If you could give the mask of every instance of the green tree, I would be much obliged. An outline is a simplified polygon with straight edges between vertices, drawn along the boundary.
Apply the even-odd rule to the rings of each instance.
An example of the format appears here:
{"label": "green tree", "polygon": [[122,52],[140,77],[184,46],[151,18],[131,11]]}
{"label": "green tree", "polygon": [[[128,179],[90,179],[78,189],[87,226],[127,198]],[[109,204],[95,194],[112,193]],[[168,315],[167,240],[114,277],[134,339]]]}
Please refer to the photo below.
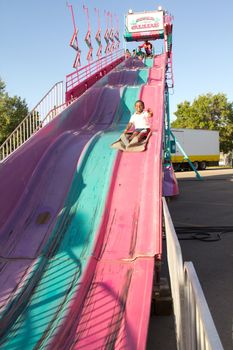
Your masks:
{"label": "green tree", "polygon": [[4,80],[3,82],[0,78],[0,98],[4,93],[5,89],[5,85]]}
{"label": "green tree", "polygon": [[17,96],[11,97],[8,94],[5,90],[6,86],[3,80],[0,78],[0,144],[2,144],[5,140],[17,126],[25,117],[28,113],[28,108],[25,100]]}
{"label": "green tree", "polygon": [[185,101],[177,105],[177,111],[175,112],[176,120],[172,122],[172,127],[177,128],[207,129],[212,130],[218,130],[220,135],[220,150],[226,153],[233,150],[233,103],[228,101],[226,95],[222,93],[217,94],[207,93],[209,94],[199,96],[192,103]]}

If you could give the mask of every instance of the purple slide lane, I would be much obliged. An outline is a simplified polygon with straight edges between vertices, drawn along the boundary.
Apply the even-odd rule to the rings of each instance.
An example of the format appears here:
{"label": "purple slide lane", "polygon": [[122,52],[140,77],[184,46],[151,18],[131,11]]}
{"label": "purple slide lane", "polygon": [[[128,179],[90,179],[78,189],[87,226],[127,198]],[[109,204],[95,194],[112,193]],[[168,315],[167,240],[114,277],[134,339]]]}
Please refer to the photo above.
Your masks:
{"label": "purple slide lane", "polygon": [[154,112],[152,132],[147,151],[140,153],[118,153],[114,169],[110,188],[104,213],[97,238],[94,252],[82,280],[77,289],[75,297],[63,321],[57,334],[51,341],[50,349],[84,349],[93,350],[98,348],[131,349],[145,349],[148,328],[155,257],[160,257],[162,252],[162,228],[161,217],[162,203],[161,199],[162,191],[162,134],[164,110],[164,91],[166,58],[164,54],[155,58],[153,67],[150,71],[148,84],[142,88],[141,97],[147,107],[151,107]]}

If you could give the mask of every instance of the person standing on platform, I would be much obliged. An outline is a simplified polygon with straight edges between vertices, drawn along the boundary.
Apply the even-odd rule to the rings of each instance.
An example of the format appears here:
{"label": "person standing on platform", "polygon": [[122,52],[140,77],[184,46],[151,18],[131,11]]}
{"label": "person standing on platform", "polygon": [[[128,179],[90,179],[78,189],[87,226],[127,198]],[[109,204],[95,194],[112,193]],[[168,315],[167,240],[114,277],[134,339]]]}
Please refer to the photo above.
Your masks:
{"label": "person standing on platform", "polygon": [[144,48],[146,55],[146,57],[152,57],[153,55],[152,48],[153,50],[153,46],[147,39],[143,44],[138,47],[140,48]]}

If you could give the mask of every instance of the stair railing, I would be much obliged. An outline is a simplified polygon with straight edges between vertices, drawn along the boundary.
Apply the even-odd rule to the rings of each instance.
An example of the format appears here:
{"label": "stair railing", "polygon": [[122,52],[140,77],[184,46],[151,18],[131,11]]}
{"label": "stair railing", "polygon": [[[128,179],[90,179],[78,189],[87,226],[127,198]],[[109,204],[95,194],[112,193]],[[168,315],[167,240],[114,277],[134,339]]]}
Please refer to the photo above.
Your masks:
{"label": "stair railing", "polygon": [[33,109],[21,122],[16,128],[8,137],[3,143],[0,147],[0,162],[6,158],[26,141],[38,130],[41,128],[43,121],[47,119],[52,110],[54,114],[57,108],[64,104],[65,98],[64,89],[64,85],[63,81],[59,81],[52,87]]}

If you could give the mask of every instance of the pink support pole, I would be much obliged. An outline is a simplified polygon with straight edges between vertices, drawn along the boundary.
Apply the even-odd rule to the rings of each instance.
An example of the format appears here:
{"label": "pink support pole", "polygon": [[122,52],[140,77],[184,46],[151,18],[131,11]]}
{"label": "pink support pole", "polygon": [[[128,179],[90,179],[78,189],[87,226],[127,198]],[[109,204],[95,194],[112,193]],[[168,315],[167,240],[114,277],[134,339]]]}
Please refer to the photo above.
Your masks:
{"label": "pink support pole", "polygon": [[104,38],[106,42],[105,54],[108,54],[110,51],[110,44],[109,40],[110,40],[108,27],[109,23],[109,15],[110,13],[106,11],[104,11],[106,20],[106,31],[104,37]]}
{"label": "pink support pole", "polygon": [[96,55],[98,58],[99,59],[101,58],[102,54],[102,50],[101,35],[101,31],[100,18],[99,9],[95,8],[95,12],[98,16],[98,30],[96,34],[95,38],[99,47]]}
{"label": "pink support pole", "polygon": [[85,41],[89,49],[88,53],[86,58],[87,58],[88,63],[90,64],[90,60],[91,62],[93,58],[92,55],[93,49],[91,41],[91,30],[89,14],[88,6],[87,8],[84,4],[83,7],[84,11],[86,14],[88,26],[88,30],[87,33],[85,37]]}
{"label": "pink support pole", "polygon": [[81,67],[81,50],[79,49],[78,42],[78,29],[76,26],[75,20],[74,13],[72,5],[67,2],[68,3],[66,3],[69,8],[71,12],[73,26],[74,28],[74,32],[71,39],[70,44],[71,47],[77,51],[76,57],[74,62],[73,64],[73,68],[77,69],[80,65]]}
{"label": "pink support pole", "polygon": [[74,32],[76,32],[77,31],[76,26],[74,14],[72,5],[67,2],[68,3],[66,3],[69,8],[71,12],[72,17],[72,21],[74,28]]}

